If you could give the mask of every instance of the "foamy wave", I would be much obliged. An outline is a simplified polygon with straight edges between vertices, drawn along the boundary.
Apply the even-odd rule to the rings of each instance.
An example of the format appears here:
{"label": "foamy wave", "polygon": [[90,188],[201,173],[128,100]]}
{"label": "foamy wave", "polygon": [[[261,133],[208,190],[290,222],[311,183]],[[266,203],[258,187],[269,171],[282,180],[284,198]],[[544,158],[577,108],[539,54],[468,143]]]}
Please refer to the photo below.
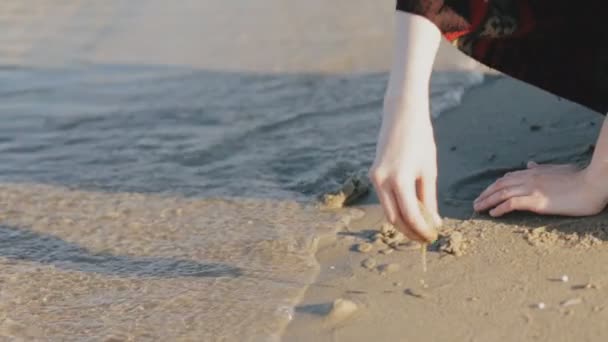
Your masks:
{"label": "foamy wave", "polygon": [[431,81],[431,113],[433,118],[437,118],[444,112],[459,105],[466,91],[471,88],[482,83],[484,79],[484,74],[476,71],[441,71],[433,74]]}

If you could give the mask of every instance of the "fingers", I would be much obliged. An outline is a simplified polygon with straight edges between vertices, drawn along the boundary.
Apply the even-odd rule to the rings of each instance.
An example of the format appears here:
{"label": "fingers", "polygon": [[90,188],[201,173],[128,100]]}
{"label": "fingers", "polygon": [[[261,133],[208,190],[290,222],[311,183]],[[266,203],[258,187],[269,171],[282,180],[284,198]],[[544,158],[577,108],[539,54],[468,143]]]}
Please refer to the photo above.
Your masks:
{"label": "fingers", "polygon": [[[437,196],[436,177],[422,177],[416,182],[418,198],[420,199],[421,203],[424,207],[422,210],[427,212],[421,212],[426,220],[431,219],[435,227],[441,225],[441,218],[438,213]],[[428,218],[427,216],[432,216]],[[429,215],[425,215],[428,213]]]}
{"label": "fingers", "polygon": [[429,226],[423,215],[416,192],[418,190],[424,206],[431,214],[431,220],[434,220],[436,224],[440,224],[441,220],[437,212],[436,187],[436,177],[428,177],[426,182],[421,180],[411,182],[404,180],[400,181],[395,177],[384,177],[376,171],[370,171],[370,178],[377,191],[377,194],[389,222],[399,228],[409,239],[422,242],[433,242],[436,238],[435,226]]}
{"label": "fingers", "polygon": [[382,183],[378,183],[380,180],[375,177],[370,177],[377,191],[377,195],[380,202],[384,210],[387,220],[392,224],[396,224],[398,216],[397,209],[398,211],[397,204],[392,193],[392,190],[388,181],[382,181]]}
{"label": "fingers", "polygon": [[478,203],[484,201],[488,197],[493,194],[505,188],[520,185],[524,182],[520,178],[514,175],[510,175],[508,174],[501,178],[496,181],[483,191],[474,202],[474,207]]}
{"label": "fingers", "polygon": [[405,234],[412,239],[422,242],[431,242],[435,240],[436,236],[434,229],[430,229],[426,223],[419,207],[414,184],[407,186],[404,184],[397,184],[394,188],[401,218],[405,226],[403,228]]}
{"label": "fingers", "polygon": [[500,204],[512,198],[517,197],[529,195],[533,191],[528,186],[524,185],[518,185],[516,186],[506,187],[496,191],[479,201],[474,203],[474,207],[475,211],[480,212],[495,207]]}
{"label": "fingers", "polygon": [[521,197],[513,197],[503,202],[494,209],[490,210],[489,214],[493,217],[499,217],[504,215],[513,211],[529,211],[538,212],[540,211],[538,199],[533,196],[523,196]]}
{"label": "fingers", "polygon": [[527,164],[528,169],[537,172],[549,172],[547,171],[554,172],[569,172],[580,169],[574,164],[539,164],[533,161],[529,161]]}
{"label": "fingers", "polygon": [[370,178],[376,189],[379,200],[380,201],[387,219],[391,224],[401,228],[400,230],[410,239],[416,241],[421,241],[424,239],[414,232],[408,229],[401,218],[400,210],[395,197],[393,189],[393,185],[389,180],[385,180],[376,173],[370,172]]}

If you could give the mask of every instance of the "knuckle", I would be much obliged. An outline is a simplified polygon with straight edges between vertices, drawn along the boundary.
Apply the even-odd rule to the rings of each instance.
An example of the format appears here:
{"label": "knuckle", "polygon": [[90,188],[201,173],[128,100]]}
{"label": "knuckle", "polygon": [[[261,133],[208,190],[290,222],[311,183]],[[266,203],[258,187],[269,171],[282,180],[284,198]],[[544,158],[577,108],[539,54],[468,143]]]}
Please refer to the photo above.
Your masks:
{"label": "knuckle", "polygon": [[381,171],[377,168],[373,168],[369,170],[368,175],[371,181],[377,184],[381,183],[382,179],[383,181],[383,176]]}

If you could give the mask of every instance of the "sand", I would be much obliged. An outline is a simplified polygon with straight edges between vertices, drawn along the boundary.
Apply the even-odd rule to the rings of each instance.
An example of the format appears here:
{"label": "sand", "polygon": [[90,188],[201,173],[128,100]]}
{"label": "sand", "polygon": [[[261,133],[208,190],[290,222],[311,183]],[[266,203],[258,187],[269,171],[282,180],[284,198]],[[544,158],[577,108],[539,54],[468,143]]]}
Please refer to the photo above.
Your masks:
{"label": "sand", "polygon": [[[608,259],[608,214],[578,219],[541,216],[519,213],[498,219],[472,213],[471,202],[482,188],[508,170],[520,167],[531,158],[539,162],[570,162],[584,165],[590,158],[589,145],[594,142],[601,117],[572,104],[505,77],[497,77],[485,85],[470,92],[461,107],[445,114],[436,122],[440,169],[439,196],[444,225],[439,231],[439,241],[429,246],[427,274],[421,270],[419,245],[405,241],[399,244],[411,248],[395,248],[393,253],[385,254],[379,245],[365,255],[352,249],[352,245],[381,239],[383,214],[374,196],[359,206],[367,215],[336,234],[334,242],[316,253],[322,269],[319,277],[306,293],[284,337],[284,341],[361,341],[380,340],[411,341],[574,341],[605,341],[608,337],[604,325],[608,315],[605,285],[608,281],[605,264]],[[319,318],[299,308],[326,303],[347,296],[358,303],[358,314],[339,326],[325,326]],[[394,272],[377,272],[388,265],[397,265]]]}
{"label": "sand", "polygon": [[314,257],[320,236],[335,232],[335,225],[344,225],[344,216],[288,201],[244,199],[201,199],[162,195],[74,190],[51,185],[0,184],[0,285],[0,340],[5,341],[157,341],[275,341],[292,317],[292,309],[318,272],[318,265]]}
{"label": "sand", "polygon": [[[277,227],[309,227],[317,211],[302,211],[298,205],[265,203],[200,202],[127,194],[73,193],[66,189],[5,185],[2,189],[4,235],[28,238],[15,247],[7,240],[3,259],[0,336],[27,339],[43,336],[58,340],[96,338],[111,341],[143,338],[173,340],[240,340],[279,331],[291,318],[290,310],[277,312],[273,300],[285,296],[289,307],[311,280],[284,335],[284,341],[574,341],[601,341],[608,340],[605,262],[608,258],[606,216],[575,220],[518,215],[495,221],[485,216],[471,217],[471,201],[490,181],[528,161],[586,163],[602,119],[572,104],[503,77],[490,78],[486,84],[468,93],[461,107],[441,115],[436,124],[440,171],[439,190],[444,242],[428,248],[428,273],[420,267],[420,245],[405,241],[386,247],[381,235],[366,254],[353,250],[352,245],[367,243],[382,227],[383,216],[373,195],[360,207],[367,215],[333,235],[316,255],[322,271],[315,280],[317,263],[311,258],[312,246],[295,241],[277,242]],[[129,65],[174,65],[199,70],[218,70],[231,72],[322,73],[386,71],[390,58],[392,1],[373,2],[340,0],[327,7],[323,1],[289,3],[273,0],[246,5],[218,0],[184,1],[175,7],[162,0],[89,2],[80,1],[14,0],[1,2],[0,59],[2,65],[46,66]],[[214,277],[203,262],[209,260],[204,248],[208,242],[198,228],[209,225],[220,228],[212,231],[227,239],[246,228],[251,216],[262,216],[270,237],[251,241],[252,248],[238,248],[227,242],[218,246],[217,262],[243,262],[246,275],[270,264],[263,274],[278,278],[301,279],[297,285],[287,281],[284,288],[271,288],[268,279],[257,277]],[[444,43],[435,68],[450,70],[457,68],[488,70],[468,60]],[[155,278],[114,267],[112,260],[123,266],[149,266],[161,274]],[[59,244],[61,253],[49,256],[33,253],[48,243]],[[109,266],[94,268],[89,258],[109,259]],[[137,204],[131,213],[115,211],[126,203]],[[211,275],[200,280],[189,273],[201,269]],[[289,261],[280,253],[265,253],[282,248],[291,252]],[[57,194],[56,199],[73,199],[74,206],[49,198]],[[165,214],[183,218],[170,221],[161,209],[176,209]],[[181,267],[165,267],[175,260],[185,262]],[[33,252],[29,260],[17,251]]]}

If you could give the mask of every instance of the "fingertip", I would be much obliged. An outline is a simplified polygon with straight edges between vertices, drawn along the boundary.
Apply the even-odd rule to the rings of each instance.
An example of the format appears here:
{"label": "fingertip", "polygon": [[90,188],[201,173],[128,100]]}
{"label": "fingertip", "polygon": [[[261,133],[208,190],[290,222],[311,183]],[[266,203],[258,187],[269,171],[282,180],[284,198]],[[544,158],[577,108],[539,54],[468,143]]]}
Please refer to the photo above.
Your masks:
{"label": "fingertip", "polygon": [[436,227],[439,227],[443,225],[443,220],[439,214],[437,213],[434,214],[435,222]]}

